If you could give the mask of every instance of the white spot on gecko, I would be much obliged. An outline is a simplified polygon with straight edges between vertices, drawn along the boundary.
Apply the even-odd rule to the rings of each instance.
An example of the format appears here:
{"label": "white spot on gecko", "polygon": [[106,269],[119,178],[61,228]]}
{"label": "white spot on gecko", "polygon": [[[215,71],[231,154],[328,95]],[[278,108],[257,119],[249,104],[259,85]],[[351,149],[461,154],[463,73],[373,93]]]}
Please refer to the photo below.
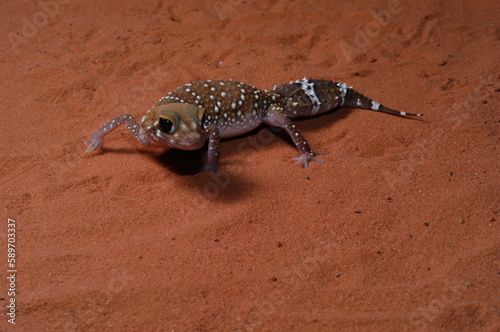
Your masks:
{"label": "white spot on gecko", "polygon": [[341,95],[342,100],[341,105],[341,106],[344,105],[345,98],[347,94],[347,85],[345,83],[341,84],[337,83],[337,85],[339,88]]}
{"label": "white spot on gecko", "polygon": [[371,107],[372,110],[377,111],[379,110],[380,104],[378,102],[372,101],[371,102],[372,106]]}
{"label": "white spot on gecko", "polygon": [[300,82],[302,84],[301,88],[311,101],[313,104],[313,108],[311,112],[312,115],[316,114],[319,111],[321,103],[314,89],[314,82],[309,82],[309,80],[305,78]]}

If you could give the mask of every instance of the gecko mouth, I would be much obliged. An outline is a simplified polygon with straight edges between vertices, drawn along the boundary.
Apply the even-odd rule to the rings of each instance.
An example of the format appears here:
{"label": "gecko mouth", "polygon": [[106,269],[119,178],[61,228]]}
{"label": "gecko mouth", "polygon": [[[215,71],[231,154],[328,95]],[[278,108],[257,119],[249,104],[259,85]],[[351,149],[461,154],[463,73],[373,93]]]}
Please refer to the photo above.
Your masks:
{"label": "gecko mouth", "polygon": [[187,137],[180,140],[176,140],[169,137],[163,136],[161,131],[157,130],[156,132],[152,131],[148,131],[148,135],[151,139],[151,141],[154,141],[156,146],[170,147],[185,150],[195,150],[199,149],[203,147],[205,143],[205,141],[197,137],[191,138],[193,137]]}

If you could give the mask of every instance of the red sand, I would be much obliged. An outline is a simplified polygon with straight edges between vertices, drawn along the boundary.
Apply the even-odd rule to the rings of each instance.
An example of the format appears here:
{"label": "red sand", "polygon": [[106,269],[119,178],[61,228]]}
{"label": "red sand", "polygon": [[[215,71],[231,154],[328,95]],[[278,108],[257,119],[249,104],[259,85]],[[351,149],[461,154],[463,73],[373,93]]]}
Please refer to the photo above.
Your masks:
{"label": "red sand", "polygon": [[[0,6],[1,34],[0,73],[4,87],[1,91],[1,180],[3,213],[0,229],[2,270],[0,331],[10,328],[6,306],[10,299],[7,281],[7,218],[16,220],[16,326],[20,331],[81,330],[251,331],[414,330],[494,331],[499,329],[499,138],[499,1],[340,1],[142,1],[43,0],[44,6],[31,1],[3,1]],[[127,111],[138,118],[168,91],[192,80],[234,78],[265,89],[305,76],[343,81],[385,105],[409,112],[426,113],[422,122],[356,109],[346,109],[296,123],[315,150],[324,153],[325,165],[314,163],[306,170],[291,161],[298,153],[287,140],[266,129],[222,143],[223,175],[219,180],[207,172],[195,173],[206,152],[162,151],[142,148],[123,128],[106,137],[104,154],[85,156],[85,143],[101,124]]]}

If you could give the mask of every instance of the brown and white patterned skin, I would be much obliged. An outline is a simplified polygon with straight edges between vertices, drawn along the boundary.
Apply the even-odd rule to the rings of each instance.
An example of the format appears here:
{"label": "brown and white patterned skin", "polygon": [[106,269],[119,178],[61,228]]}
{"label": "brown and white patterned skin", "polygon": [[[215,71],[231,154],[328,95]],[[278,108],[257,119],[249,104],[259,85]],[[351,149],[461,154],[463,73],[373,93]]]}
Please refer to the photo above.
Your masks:
{"label": "brown and white patterned skin", "polygon": [[279,86],[270,91],[263,91],[245,83],[229,80],[209,80],[190,83],[176,89],[166,95],[150,110],[143,116],[140,124],[129,114],[124,114],[104,124],[92,137],[87,148],[87,152],[99,149],[103,143],[103,137],[123,123],[141,144],[146,146],[169,147],[187,150],[200,149],[208,140],[208,164],[206,168],[217,173],[220,154],[220,139],[244,134],[265,123],[285,129],[291,137],[300,153],[300,157],[295,159],[307,168],[310,161],[322,162],[316,156],[305,139],[290,120],[291,118],[313,116],[341,106],[355,107],[397,115],[416,116],[423,115],[401,112],[388,108],[360,94],[344,84],[323,80],[304,79]]}

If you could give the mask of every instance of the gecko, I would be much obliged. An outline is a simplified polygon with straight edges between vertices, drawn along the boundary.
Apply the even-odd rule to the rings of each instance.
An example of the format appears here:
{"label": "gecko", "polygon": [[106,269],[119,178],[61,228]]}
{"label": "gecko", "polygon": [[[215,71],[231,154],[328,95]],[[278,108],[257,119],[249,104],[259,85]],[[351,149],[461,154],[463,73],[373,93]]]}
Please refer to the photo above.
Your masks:
{"label": "gecko", "polygon": [[86,152],[90,152],[101,148],[105,136],[123,124],[143,146],[195,150],[202,148],[208,141],[208,163],[204,168],[218,174],[220,154],[220,140],[248,133],[262,124],[267,124],[282,128],[289,134],[300,154],[294,161],[303,164],[306,169],[311,161],[324,163],[316,157],[322,153],[314,153],[309,144],[290,119],[315,116],[342,107],[352,107],[401,116],[419,117],[424,114],[408,113],[389,108],[365,96],[343,83],[320,79],[309,79],[305,78],[275,87],[271,90],[261,90],[249,84],[231,80],[205,80],[186,84],[170,92],[159,100],[157,104],[144,114],[140,122],[128,113],[121,115],[106,123],[90,138]]}

